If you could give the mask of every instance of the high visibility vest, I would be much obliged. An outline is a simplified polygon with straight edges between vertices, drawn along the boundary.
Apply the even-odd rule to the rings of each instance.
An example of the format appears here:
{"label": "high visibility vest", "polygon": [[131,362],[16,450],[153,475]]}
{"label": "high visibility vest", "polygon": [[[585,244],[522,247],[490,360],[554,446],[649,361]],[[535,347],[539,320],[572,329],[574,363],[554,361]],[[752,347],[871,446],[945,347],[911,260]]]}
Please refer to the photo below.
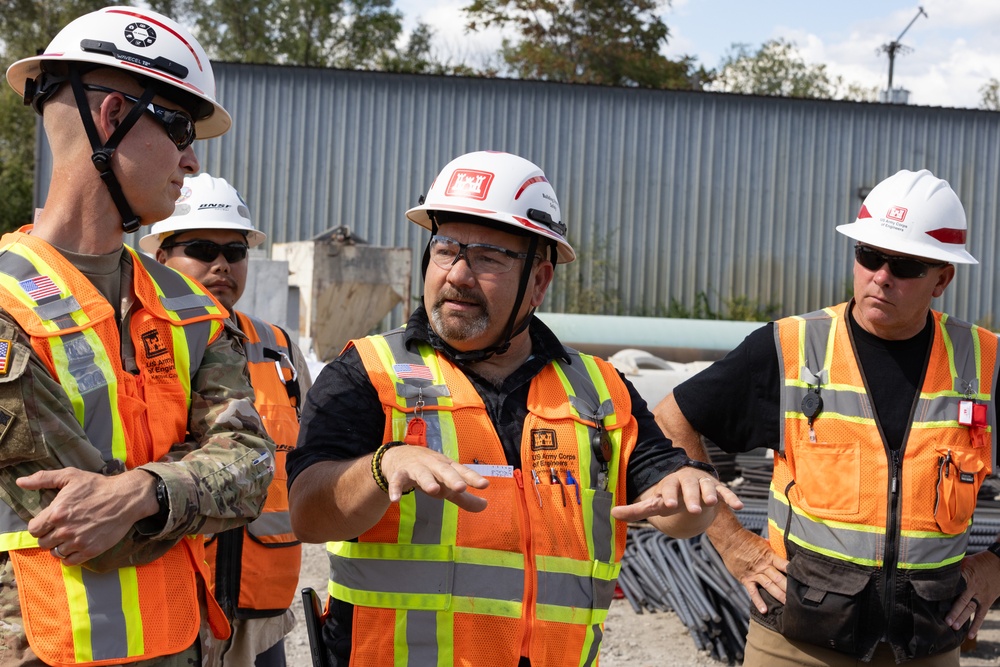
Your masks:
{"label": "high visibility vest", "polygon": [[[128,470],[164,456],[174,443],[185,441],[192,380],[209,343],[219,336],[227,312],[195,282],[126,247],[133,260],[133,289],[137,298],[129,323],[129,334],[136,353],[137,376],[123,370],[119,329],[112,306],[74,266],[50,245],[37,238],[18,231],[0,238],[0,304],[29,335],[34,351],[64,389],[89,440],[106,462],[117,458]],[[197,637],[200,623],[197,577],[207,578],[202,536],[189,536],[149,564],[98,573],[79,566],[67,566],[39,546],[19,517],[4,506],[0,550],[9,550],[17,581],[20,605],[29,644],[41,660],[52,665],[104,665],[128,663],[176,653],[189,648]],[[228,628],[220,609],[209,603],[209,621],[218,636],[227,636]]]}
{"label": "high visibility vest", "polygon": [[[776,457],[769,501],[769,532],[771,547],[785,557],[787,543],[855,566],[927,571],[957,563],[965,555],[969,527],[979,487],[992,468],[996,415],[992,385],[996,370],[997,338],[994,333],[933,311],[933,338],[927,368],[904,445],[896,452],[883,445],[873,407],[851,343],[846,304],[777,321],[774,334],[785,380],[781,396],[782,448]],[[803,411],[802,398],[818,387],[823,405],[811,427]],[[960,407],[980,403],[983,419],[981,428],[960,424]]]}
{"label": "high visibility vest", "polygon": [[227,613],[239,619],[280,615],[291,606],[297,587],[301,561],[301,544],[292,531],[288,507],[287,477],[285,462],[288,453],[295,448],[299,429],[298,411],[300,399],[299,385],[287,335],[278,327],[237,311],[238,323],[248,339],[244,344],[255,398],[255,406],[268,433],[276,444],[275,471],[261,515],[245,526],[216,535],[206,544],[206,555],[212,570],[213,593]]}
{"label": "high visibility vest", "polygon": [[568,350],[573,363],[553,361],[531,381],[522,438],[520,470],[508,466],[501,442],[478,393],[460,369],[424,343],[414,353],[404,347],[402,330],[354,341],[386,412],[385,441],[402,440],[416,418],[424,420],[427,446],[488,476],[490,487],[474,493],[488,500],[488,509],[478,513],[460,511],[456,505],[416,492],[391,505],[382,520],[354,542],[329,542],[332,597],[354,604],[351,667],[382,665],[408,666],[473,664],[485,667],[511,667],[523,654],[537,667],[595,665],[625,543],[627,526],[612,519],[610,509],[625,499],[625,467],[638,435],[629,395],[613,366],[593,357]]}

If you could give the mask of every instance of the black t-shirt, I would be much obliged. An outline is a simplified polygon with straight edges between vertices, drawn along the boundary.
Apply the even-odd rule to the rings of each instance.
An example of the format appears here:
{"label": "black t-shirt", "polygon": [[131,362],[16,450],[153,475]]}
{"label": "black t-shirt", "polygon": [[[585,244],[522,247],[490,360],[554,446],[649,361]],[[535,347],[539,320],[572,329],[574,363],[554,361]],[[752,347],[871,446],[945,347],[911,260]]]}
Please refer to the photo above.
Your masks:
{"label": "black t-shirt", "polygon": [[[384,409],[367,375],[358,351],[353,346],[323,369],[308,393],[303,408],[297,448],[287,456],[288,488],[302,471],[320,461],[344,461],[370,455],[382,444],[385,430]],[[527,398],[531,380],[547,365],[557,359],[570,360],[556,336],[536,317],[529,327],[533,355],[499,387],[470,371],[464,371],[482,399],[499,436],[509,465],[521,468],[520,448],[523,424],[527,414]],[[638,438],[626,468],[626,494],[629,503],[665,476],[682,466],[686,459],[684,451],[673,446],[660,430],[645,402],[628,381],[619,374],[629,391],[633,415],[638,423]],[[348,665],[353,609],[352,605],[331,598],[331,617],[324,629],[325,642],[340,664]],[[403,341],[409,347],[419,342],[429,342],[427,317],[423,308],[418,308],[409,319]]]}
{"label": "black t-shirt", "polygon": [[[780,428],[779,394],[782,383],[773,322],[751,334],[724,358],[675,388],[674,396],[683,414],[694,428],[724,451],[734,453],[747,452],[759,447],[778,449]],[[930,313],[924,330],[912,338],[898,341],[883,340],[863,330],[850,314],[849,320],[857,357],[878,419],[890,447],[894,449],[901,447],[912,420],[911,415],[916,395],[922,382],[933,334],[933,319]]]}

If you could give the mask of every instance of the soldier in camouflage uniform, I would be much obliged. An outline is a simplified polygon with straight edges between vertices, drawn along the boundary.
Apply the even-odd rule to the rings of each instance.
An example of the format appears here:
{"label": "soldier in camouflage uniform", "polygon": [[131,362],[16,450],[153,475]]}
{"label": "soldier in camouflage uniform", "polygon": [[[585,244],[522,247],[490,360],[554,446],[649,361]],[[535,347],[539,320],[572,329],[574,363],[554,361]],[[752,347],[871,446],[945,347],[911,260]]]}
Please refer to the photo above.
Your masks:
{"label": "soldier in camouflage uniform", "polygon": [[[201,663],[201,634],[227,635],[225,618],[204,591],[202,536],[241,526],[259,514],[273,475],[274,448],[254,408],[246,361],[225,310],[204,289],[124,245],[124,233],[171,215],[185,175],[200,168],[190,141],[224,134],[232,120],[214,100],[215,80],[203,50],[184,28],[153,11],[111,7],[83,16],[63,29],[42,55],[16,62],[7,72],[8,83],[41,113],[53,156],[52,188],[35,224],[0,240],[0,501],[0,665],[86,664],[197,665]],[[29,572],[37,584],[38,572],[56,572],[53,597],[78,584],[67,618],[68,631],[35,615],[46,595],[20,579]],[[117,614],[104,614],[88,585],[108,578],[122,590]],[[152,600],[150,580],[163,586]],[[192,595],[178,601],[174,586]]]}

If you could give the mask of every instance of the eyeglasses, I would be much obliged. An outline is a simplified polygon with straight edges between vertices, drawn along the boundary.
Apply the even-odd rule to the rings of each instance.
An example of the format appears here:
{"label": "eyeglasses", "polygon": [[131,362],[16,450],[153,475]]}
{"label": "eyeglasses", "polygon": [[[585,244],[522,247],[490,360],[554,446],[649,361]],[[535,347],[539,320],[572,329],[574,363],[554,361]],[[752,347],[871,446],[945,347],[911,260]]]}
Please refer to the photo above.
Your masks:
{"label": "eyeglasses", "polygon": [[186,256],[205,262],[214,262],[221,252],[227,262],[232,264],[246,259],[248,252],[248,245],[237,242],[222,244],[207,240],[191,240],[169,244],[164,244],[160,246],[164,251],[176,247],[183,247]]}
{"label": "eyeglasses", "polygon": [[[168,109],[150,102],[145,110],[155,117],[162,125],[167,135],[180,151],[184,151],[196,138],[195,122],[188,114],[182,111]],[[84,84],[84,88],[89,91],[121,94],[124,98],[134,103],[138,103],[139,99],[123,92],[95,84]]]}
{"label": "eyeglasses", "polygon": [[430,257],[436,265],[443,269],[450,269],[460,258],[464,257],[471,271],[478,275],[493,275],[506,273],[514,267],[516,261],[526,259],[529,254],[516,252],[499,246],[477,243],[465,244],[446,236],[435,235],[431,239],[429,249]]}
{"label": "eyeglasses", "polygon": [[891,274],[897,278],[904,279],[911,279],[925,277],[930,268],[945,266],[948,263],[928,263],[917,259],[887,255],[868,246],[857,244],[855,248],[855,256],[858,263],[867,270],[876,271],[886,264]]}

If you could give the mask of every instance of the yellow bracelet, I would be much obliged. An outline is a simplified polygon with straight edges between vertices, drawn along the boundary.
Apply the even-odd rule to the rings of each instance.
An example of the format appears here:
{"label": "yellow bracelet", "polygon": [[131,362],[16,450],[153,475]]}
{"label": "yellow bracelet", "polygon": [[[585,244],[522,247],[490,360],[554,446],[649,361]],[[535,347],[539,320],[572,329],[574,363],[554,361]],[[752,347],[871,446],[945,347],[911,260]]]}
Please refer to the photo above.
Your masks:
{"label": "yellow bracelet", "polygon": [[[396,446],[405,445],[406,443],[399,441],[392,441],[381,445],[375,452],[372,457],[371,464],[371,471],[374,480],[381,490],[387,494],[389,491],[388,484],[381,467],[382,458],[387,450]],[[404,495],[413,491],[411,487]]]}

